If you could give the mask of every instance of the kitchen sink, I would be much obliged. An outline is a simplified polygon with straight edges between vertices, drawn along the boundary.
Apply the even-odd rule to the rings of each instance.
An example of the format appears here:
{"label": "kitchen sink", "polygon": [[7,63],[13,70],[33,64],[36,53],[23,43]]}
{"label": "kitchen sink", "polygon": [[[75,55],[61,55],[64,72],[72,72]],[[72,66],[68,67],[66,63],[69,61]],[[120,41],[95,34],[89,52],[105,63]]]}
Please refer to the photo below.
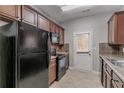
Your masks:
{"label": "kitchen sink", "polygon": [[124,60],[118,60],[110,58],[107,58],[113,65],[121,67],[124,67]]}

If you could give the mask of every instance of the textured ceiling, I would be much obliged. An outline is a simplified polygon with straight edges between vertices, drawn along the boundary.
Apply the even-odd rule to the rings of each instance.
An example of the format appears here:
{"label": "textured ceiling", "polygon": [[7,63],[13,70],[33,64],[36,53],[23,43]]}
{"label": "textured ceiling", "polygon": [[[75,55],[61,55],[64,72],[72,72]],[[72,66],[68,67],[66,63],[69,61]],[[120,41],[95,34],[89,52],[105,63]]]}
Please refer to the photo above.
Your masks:
{"label": "textured ceiling", "polygon": [[76,18],[88,16],[102,13],[112,12],[119,11],[117,10],[121,9],[122,6],[120,5],[93,5],[95,6],[91,5],[93,6],[89,8],[91,9],[85,9],[82,7],[75,9],[71,11],[65,12],[62,11],[60,7],[62,6],[56,5],[37,5],[34,7],[36,7],[40,10],[44,12],[48,15],[53,19],[60,23],[63,22],[75,19]]}

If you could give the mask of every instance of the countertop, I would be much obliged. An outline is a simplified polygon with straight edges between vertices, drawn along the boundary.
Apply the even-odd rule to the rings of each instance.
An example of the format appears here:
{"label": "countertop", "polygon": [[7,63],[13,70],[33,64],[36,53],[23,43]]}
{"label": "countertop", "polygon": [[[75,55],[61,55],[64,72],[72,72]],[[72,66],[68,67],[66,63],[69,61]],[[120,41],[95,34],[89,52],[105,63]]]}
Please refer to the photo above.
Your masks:
{"label": "countertop", "polygon": [[110,58],[120,60],[124,60],[124,57],[119,56],[115,55],[112,55],[108,54],[110,55],[106,54],[102,55],[104,54],[100,54],[100,56],[104,61],[105,62],[109,65],[114,72],[118,75],[123,82],[124,82],[124,67],[121,67],[113,65],[107,58]]}
{"label": "countertop", "polygon": [[56,52],[56,54],[61,54],[68,55],[70,53],[66,52]]}
{"label": "countertop", "polygon": [[[56,52],[56,54],[60,54],[67,55],[70,53],[66,52]],[[54,59],[58,57],[57,55],[55,56],[51,56],[51,59]]]}

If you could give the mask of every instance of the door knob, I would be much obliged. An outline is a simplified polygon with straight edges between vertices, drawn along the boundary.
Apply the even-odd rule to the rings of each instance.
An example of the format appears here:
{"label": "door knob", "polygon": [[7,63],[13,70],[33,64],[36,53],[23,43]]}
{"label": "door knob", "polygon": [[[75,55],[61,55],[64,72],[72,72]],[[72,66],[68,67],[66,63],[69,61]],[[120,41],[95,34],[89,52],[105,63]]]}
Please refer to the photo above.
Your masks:
{"label": "door knob", "polygon": [[91,51],[90,50],[88,54],[89,54],[90,57],[91,55]]}

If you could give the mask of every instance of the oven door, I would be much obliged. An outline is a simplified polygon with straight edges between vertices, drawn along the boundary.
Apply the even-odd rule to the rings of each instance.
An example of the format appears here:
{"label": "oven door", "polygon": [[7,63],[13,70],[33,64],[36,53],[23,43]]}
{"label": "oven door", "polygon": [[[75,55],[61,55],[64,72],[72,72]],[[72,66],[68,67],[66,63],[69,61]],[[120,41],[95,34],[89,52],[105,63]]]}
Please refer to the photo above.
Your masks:
{"label": "oven door", "polygon": [[58,58],[57,67],[57,80],[59,80],[63,77],[66,72],[66,57],[65,56],[61,58]]}

